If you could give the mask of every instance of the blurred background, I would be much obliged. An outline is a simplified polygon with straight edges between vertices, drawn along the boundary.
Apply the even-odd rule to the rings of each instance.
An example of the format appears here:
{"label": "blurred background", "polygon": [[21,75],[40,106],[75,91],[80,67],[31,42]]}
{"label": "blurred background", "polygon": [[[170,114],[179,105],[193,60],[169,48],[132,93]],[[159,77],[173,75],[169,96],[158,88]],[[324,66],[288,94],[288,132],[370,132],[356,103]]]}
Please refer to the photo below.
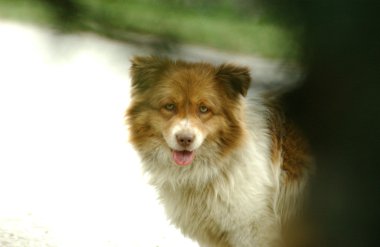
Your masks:
{"label": "blurred background", "polygon": [[[30,21],[56,28],[65,32],[92,32],[116,40],[143,45],[148,43],[157,49],[157,52],[175,50],[177,44],[183,43],[198,44],[220,49],[277,58],[286,55],[293,57],[297,56],[297,50],[294,50],[294,40],[289,36],[293,34],[272,23],[271,18],[257,0],[254,4],[244,0],[232,1],[223,0],[209,1],[197,0],[193,1],[179,0],[114,0],[110,1],[98,0],[18,0],[14,1],[2,1],[2,16],[20,19],[24,21]],[[138,38],[139,34],[151,38],[143,42]]]}
{"label": "blurred background", "polygon": [[379,92],[380,49],[377,13],[380,5],[377,1],[337,0],[333,1],[219,0],[212,1],[194,0],[0,0],[0,193],[0,246],[197,246],[193,242],[185,238],[167,222],[153,190],[148,186],[139,169],[138,158],[127,142],[127,131],[123,124],[123,112],[129,101],[129,60],[132,55],[156,54],[191,60],[203,60],[215,63],[228,61],[250,66],[254,80],[253,90],[274,90],[282,93],[288,114],[299,124],[309,138],[318,164],[310,195],[311,217],[315,223],[317,239],[315,246],[378,246],[378,235],[380,179],[380,157],[377,153],[380,135]]}

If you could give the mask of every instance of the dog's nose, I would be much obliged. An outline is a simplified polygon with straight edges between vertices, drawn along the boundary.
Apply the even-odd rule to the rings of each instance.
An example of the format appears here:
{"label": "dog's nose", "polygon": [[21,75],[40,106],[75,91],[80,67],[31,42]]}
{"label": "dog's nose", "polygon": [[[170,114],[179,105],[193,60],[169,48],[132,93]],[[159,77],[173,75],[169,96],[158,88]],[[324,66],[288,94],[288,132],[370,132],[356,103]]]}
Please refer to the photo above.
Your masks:
{"label": "dog's nose", "polygon": [[193,134],[189,133],[180,133],[176,135],[177,142],[180,146],[185,147],[189,146],[190,145],[191,145],[194,140],[195,136]]}

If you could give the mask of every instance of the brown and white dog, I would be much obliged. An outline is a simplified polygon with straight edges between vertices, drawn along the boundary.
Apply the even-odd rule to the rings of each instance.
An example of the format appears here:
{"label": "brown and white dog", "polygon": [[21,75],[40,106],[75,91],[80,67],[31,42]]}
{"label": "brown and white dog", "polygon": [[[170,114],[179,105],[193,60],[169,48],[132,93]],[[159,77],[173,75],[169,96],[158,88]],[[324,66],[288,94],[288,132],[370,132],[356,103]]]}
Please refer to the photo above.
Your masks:
{"label": "brown and white dog", "polygon": [[132,101],[127,113],[127,121],[130,131],[131,141],[141,157],[144,170],[150,174],[152,184],[157,188],[169,219],[186,235],[198,241],[201,246],[224,247],[278,246],[282,245],[284,226],[296,215],[302,200],[311,164],[311,159],[307,152],[306,145],[293,126],[285,120],[281,112],[263,97],[252,92],[247,96],[251,79],[248,68],[227,64],[216,66],[206,63],[191,63],[156,57],[133,57],[131,71],[132,83]]}

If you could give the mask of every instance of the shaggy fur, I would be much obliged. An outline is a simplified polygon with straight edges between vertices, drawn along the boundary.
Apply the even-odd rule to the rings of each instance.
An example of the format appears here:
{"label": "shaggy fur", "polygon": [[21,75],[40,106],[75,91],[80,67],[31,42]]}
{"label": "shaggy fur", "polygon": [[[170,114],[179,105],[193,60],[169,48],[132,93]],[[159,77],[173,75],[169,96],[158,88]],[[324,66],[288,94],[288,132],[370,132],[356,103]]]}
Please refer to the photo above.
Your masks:
{"label": "shaggy fur", "polygon": [[247,68],[228,64],[216,66],[206,63],[190,63],[155,57],[135,57],[132,61],[131,73],[132,79],[132,101],[127,113],[127,122],[130,129],[131,141],[140,154],[145,172],[150,174],[152,184],[157,188],[167,214],[172,223],[179,227],[185,235],[197,240],[201,246],[222,247],[283,246],[283,228],[293,219],[300,207],[311,164],[311,160],[306,150],[307,146],[292,125],[286,121],[281,112],[273,105],[254,93],[247,95],[251,79]]}

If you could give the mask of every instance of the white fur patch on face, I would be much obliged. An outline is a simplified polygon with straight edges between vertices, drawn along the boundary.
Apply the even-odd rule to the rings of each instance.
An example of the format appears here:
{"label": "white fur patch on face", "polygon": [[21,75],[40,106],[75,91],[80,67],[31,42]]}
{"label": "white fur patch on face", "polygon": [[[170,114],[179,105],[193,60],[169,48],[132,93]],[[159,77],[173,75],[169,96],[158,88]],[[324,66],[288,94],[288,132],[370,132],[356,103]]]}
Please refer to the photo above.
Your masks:
{"label": "white fur patch on face", "polygon": [[[182,119],[171,127],[169,133],[163,135],[167,143],[171,149],[180,151],[185,150],[189,151],[193,151],[200,147],[205,139],[205,135],[193,124],[187,119]],[[186,147],[180,144],[177,137],[183,135],[184,135],[192,138],[191,143],[189,143]]]}

